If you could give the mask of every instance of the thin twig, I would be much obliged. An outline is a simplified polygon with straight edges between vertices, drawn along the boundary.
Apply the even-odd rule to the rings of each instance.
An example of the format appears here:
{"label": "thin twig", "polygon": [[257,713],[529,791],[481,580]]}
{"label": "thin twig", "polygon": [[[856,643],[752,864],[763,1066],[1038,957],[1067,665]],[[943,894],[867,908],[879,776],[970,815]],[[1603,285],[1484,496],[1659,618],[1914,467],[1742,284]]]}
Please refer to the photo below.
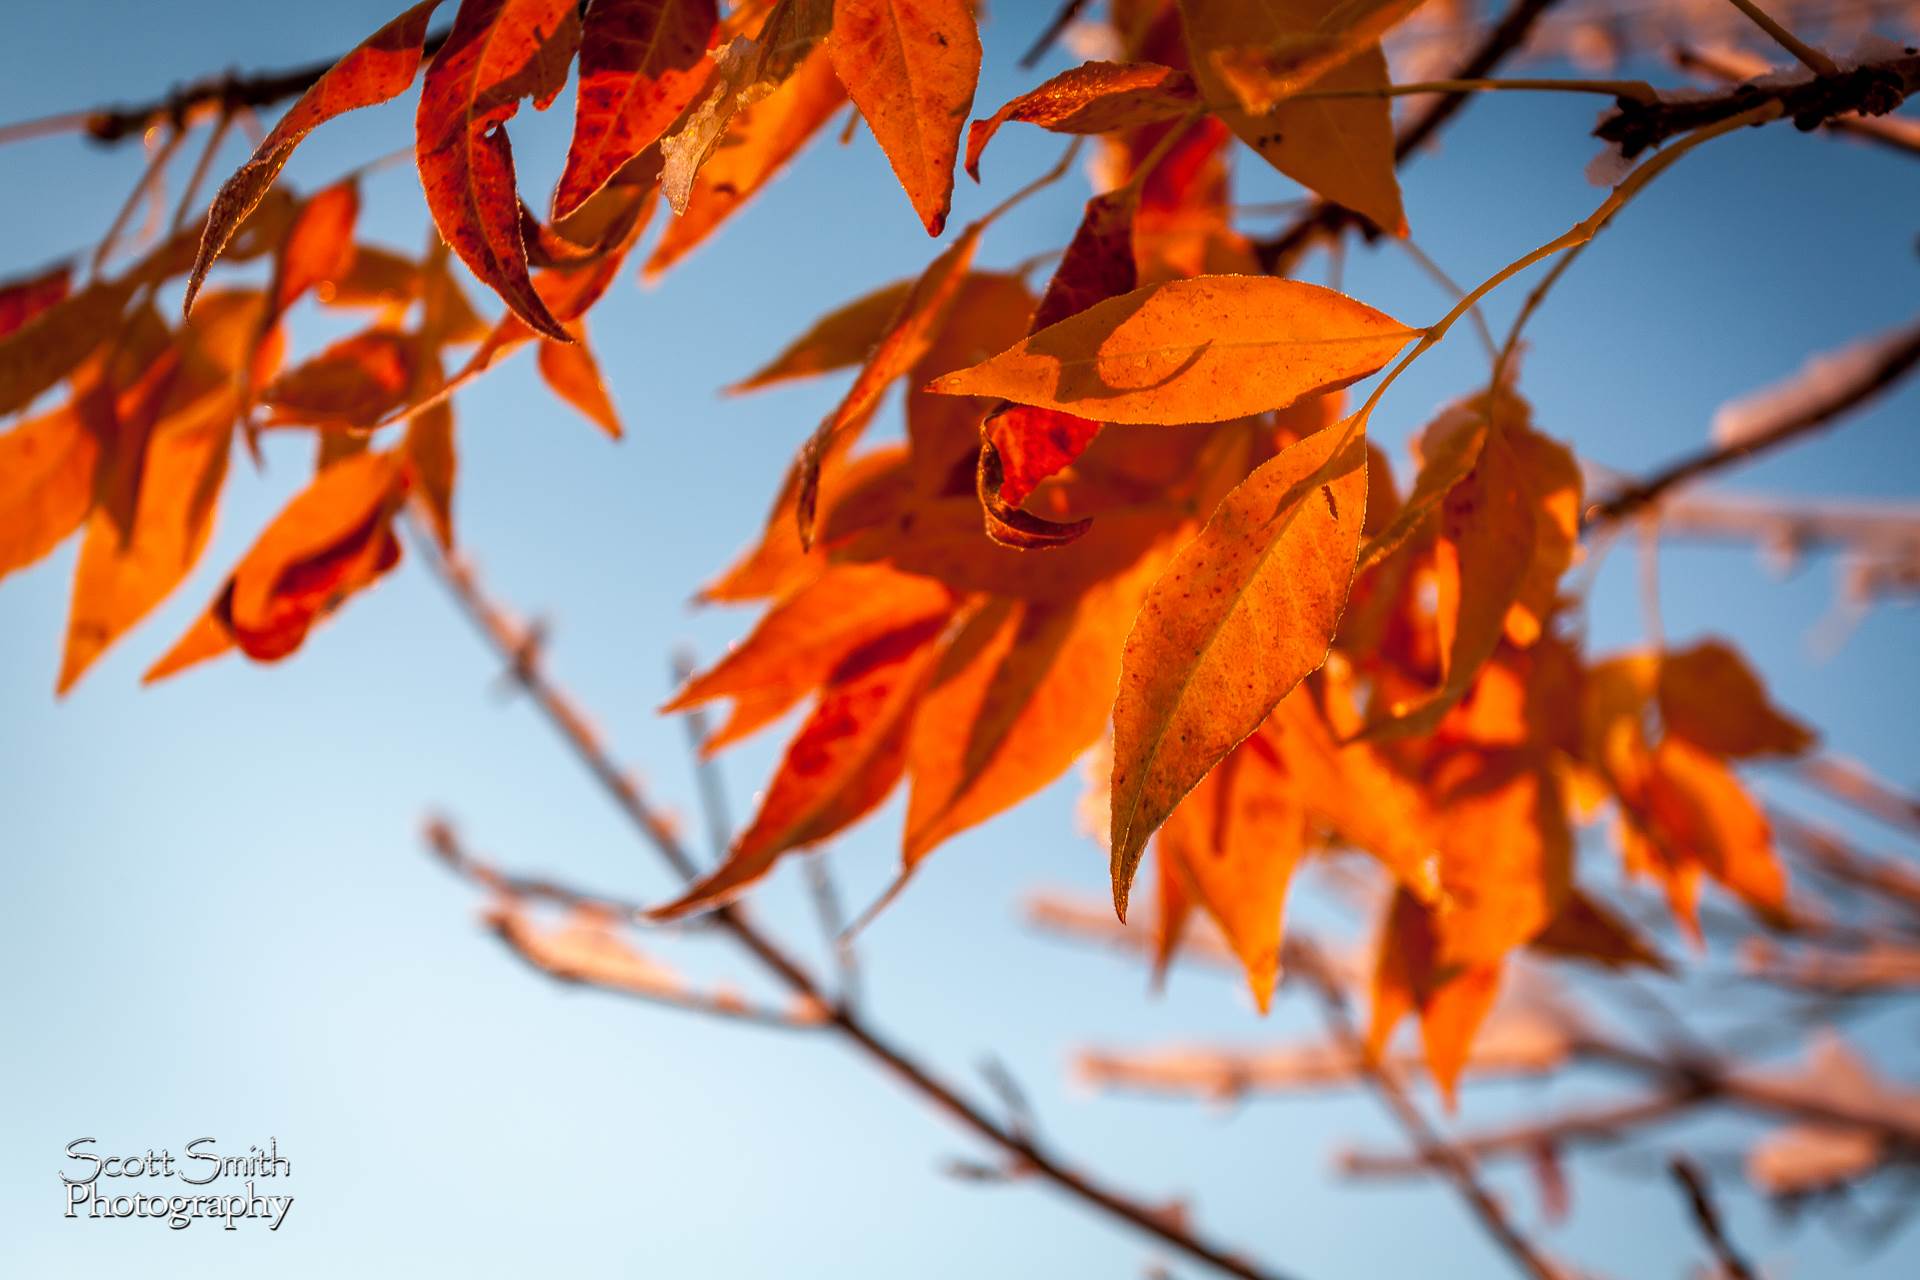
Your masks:
{"label": "thin twig", "polygon": [[442,818],[428,819],[423,835],[428,846],[454,874],[499,895],[587,911],[637,924],[646,922],[647,907],[641,903],[582,890],[545,879],[514,875],[471,853],[458,838],[450,824]]}
{"label": "thin twig", "polygon": [[1798,776],[1833,797],[1882,822],[1902,828],[1911,833],[1920,833],[1920,797],[1905,793],[1875,776],[1860,765],[1833,755],[1821,755],[1799,762],[1795,771]]}
{"label": "thin twig", "polygon": [[[1178,1218],[1109,1186],[1073,1167],[1031,1138],[1013,1132],[926,1068],[848,1005],[832,1002],[802,966],[734,904],[714,909],[708,917],[797,999],[818,1002],[827,1009],[827,1025],[879,1067],[961,1127],[1003,1152],[1025,1173],[1040,1178],[1068,1196],[1157,1239],[1191,1259],[1243,1280],[1284,1280],[1282,1273],[1264,1268],[1199,1235]],[[600,783],[642,836],[683,880],[693,880],[698,870],[670,825],[654,811],[637,786],[608,757],[570,697],[552,682],[537,661],[524,660],[520,630],[505,613],[482,594],[469,570],[441,558],[430,536],[415,537],[420,554],[498,655],[583,766]]]}
{"label": "thin twig", "polygon": [[[684,719],[692,764],[713,855],[717,863],[724,860],[731,847],[733,826],[724,784],[713,760],[706,752],[709,729],[705,704],[698,704],[688,710]],[[696,665],[690,653],[683,650],[675,654],[671,670],[676,687],[685,684],[695,671]]]}
{"label": "thin twig", "polygon": [[1086,6],[1088,0],[1065,0],[1049,23],[1021,57],[1017,65],[1024,69],[1031,69],[1039,63]]}
{"label": "thin twig", "polygon": [[1707,1243],[1727,1280],[1757,1280],[1756,1273],[1731,1243],[1712,1198],[1704,1175],[1690,1159],[1677,1155],[1670,1161],[1669,1170],[1685,1194],[1693,1220]]}
{"label": "thin twig", "polygon": [[[1547,1257],[1516,1227],[1490,1191],[1481,1182],[1471,1160],[1441,1138],[1391,1072],[1378,1063],[1369,1063],[1366,1078],[1417,1151],[1432,1153],[1435,1162],[1487,1232],[1523,1272],[1537,1280],[1561,1280],[1567,1274]],[[1306,962],[1301,971],[1318,996],[1324,1019],[1333,1038],[1367,1062],[1363,1041],[1348,1011],[1345,991],[1309,950],[1304,949]]]}
{"label": "thin twig", "polygon": [[[143,102],[75,111],[0,127],[0,142],[63,132],[83,132],[96,144],[111,145],[142,135],[150,128],[168,124],[181,129],[204,117],[262,108],[300,95],[321,78],[338,60],[338,56],[282,71],[208,77],[177,88],[163,96]],[[446,43],[450,29],[427,35],[423,45],[423,57],[430,58]]]}
{"label": "thin twig", "polygon": [[1832,75],[1836,69],[1835,64],[1826,54],[1808,45],[1770,15],[1753,0],[1730,0],[1730,2],[1771,38],[1794,56],[1817,75]]}

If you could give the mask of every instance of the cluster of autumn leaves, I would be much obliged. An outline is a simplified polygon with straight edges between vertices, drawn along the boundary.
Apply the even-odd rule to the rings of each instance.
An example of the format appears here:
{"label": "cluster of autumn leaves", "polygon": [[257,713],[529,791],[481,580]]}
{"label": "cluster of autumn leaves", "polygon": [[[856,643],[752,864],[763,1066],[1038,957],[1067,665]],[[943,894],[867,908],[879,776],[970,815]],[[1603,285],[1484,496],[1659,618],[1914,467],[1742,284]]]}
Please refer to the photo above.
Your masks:
{"label": "cluster of autumn leaves", "polygon": [[[1276,982],[1283,901],[1300,860],[1334,846],[1372,854],[1397,883],[1380,932],[1374,1037],[1417,1014],[1437,1076],[1450,1084],[1512,952],[1523,946],[1609,965],[1658,964],[1653,948],[1575,881],[1573,824],[1610,808],[1630,872],[1656,879],[1686,922],[1708,877],[1772,920],[1789,912],[1766,822],[1732,771],[1741,758],[1803,751],[1809,741],[1725,646],[1593,660],[1583,653],[1560,581],[1579,555],[1581,471],[1505,383],[1462,399],[1422,431],[1404,488],[1342,392],[1426,334],[1328,289],[1263,275],[1231,216],[1229,170],[1237,144],[1388,234],[1404,234],[1380,37],[1418,1],[1114,0],[1107,31],[1118,59],[1074,68],[970,126],[967,170],[1008,122],[1095,138],[1109,187],[1091,200],[1044,288],[973,262],[994,214],[958,232],[923,274],[846,303],[735,390],[853,369],[851,388],[803,447],[761,539],[703,595],[766,606],[747,640],[679,692],[667,710],[730,701],[710,751],[807,707],[756,815],[718,868],[658,914],[676,916],[729,900],[791,853],[835,835],[908,784],[902,878],[940,843],[1029,797],[1096,746],[1109,751],[1112,877],[1120,911],[1150,845],[1163,959],[1197,907],[1225,931],[1263,1007]],[[463,1],[428,61],[433,0],[423,0],[350,52],[299,100],[213,200],[205,228],[172,235],[120,273],[73,287],[68,267],[0,288],[0,412],[19,412],[62,383],[62,402],[0,435],[0,573],[22,567],[82,531],[61,689],[180,583],[204,548],[235,439],[294,428],[316,437],[316,476],[264,531],[150,679],[235,648],[260,661],[294,652],[315,622],[397,563],[396,519],[411,505],[449,546],[455,465],[451,393],[528,342],[554,391],[615,436],[619,427],[586,344],[582,318],[616,278],[662,194],[675,211],[646,267],[664,271],[756,193],[851,99],[930,234],[942,233],[981,59],[969,0],[750,0],[723,14],[707,0]],[[351,179],[300,199],[274,183],[299,141],[328,118],[404,93],[423,66],[417,163],[439,236],[418,260],[354,240],[359,195]],[[519,198],[506,126],[523,98],[549,106],[578,62],[575,137],[546,219]],[[303,301],[373,314],[367,328],[283,369],[286,313]],[[862,448],[863,433],[895,383],[905,383],[905,441]],[[495,323],[476,315],[450,272],[450,251],[508,307]],[[269,262],[264,287],[206,285],[219,258]],[[171,323],[152,302],[159,286],[185,275],[188,312]]]}

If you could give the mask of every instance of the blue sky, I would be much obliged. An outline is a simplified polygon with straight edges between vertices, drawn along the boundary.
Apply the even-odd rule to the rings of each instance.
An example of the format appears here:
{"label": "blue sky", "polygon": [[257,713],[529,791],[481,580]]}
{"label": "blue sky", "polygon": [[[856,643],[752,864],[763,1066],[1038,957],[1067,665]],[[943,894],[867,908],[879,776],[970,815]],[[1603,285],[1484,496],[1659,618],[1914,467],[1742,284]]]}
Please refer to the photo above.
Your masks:
{"label": "blue sky", "polygon": [[[551,986],[511,961],[477,923],[478,899],[421,854],[422,817],[442,811],[499,861],[651,900],[670,886],[416,565],[349,606],[291,662],[265,669],[231,658],[144,692],[137,675],[183,629],[258,529],[303,481],[304,450],[274,447],[264,475],[237,461],[213,547],[189,584],[58,704],[52,696],[74,548],[0,585],[0,959],[8,1027],[0,1071],[0,1271],[227,1275],[446,1272],[503,1277],[562,1262],[594,1274],[1136,1274],[1164,1253],[1033,1186],[978,1188],[940,1172],[970,1144],[831,1042],[731,1027]],[[680,724],[655,717],[676,646],[716,654],[750,616],[686,608],[692,590],[754,534],[794,447],[840,390],[835,380],[733,400],[715,394],[834,304],[918,269],[933,251],[870,139],[821,141],[783,181],[653,289],[625,279],[593,316],[593,337],[630,435],[617,446],[549,398],[523,358],[461,395],[459,530],[497,594],[554,625],[550,661],[663,804],[696,817]],[[1032,935],[1017,920],[1020,896],[1038,884],[1104,895],[1104,854],[1073,831],[1071,778],[1012,815],[951,842],[861,941],[874,1015],[970,1086],[988,1054],[1007,1062],[1063,1150],[1144,1195],[1187,1199],[1210,1232],[1303,1277],[1498,1273],[1499,1259],[1441,1189],[1341,1186],[1328,1163],[1343,1142],[1394,1139],[1367,1098],[1338,1096],[1218,1108],[1093,1097],[1067,1078],[1073,1048],[1206,1039],[1250,1044],[1311,1034],[1312,1012],[1293,998],[1261,1022],[1233,980],[1184,972],[1155,1000],[1136,967]],[[1708,146],[1665,177],[1586,254],[1533,325],[1523,384],[1542,425],[1602,463],[1637,471],[1701,443],[1714,408],[1828,349],[1908,319],[1920,281],[1914,238],[1920,167],[1881,152],[1776,126]],[[1667,636],[1735,635],[1787,706],[1817,718],[1833,748],[1913,784],[1915,611],[1880,607],[1823,650],[1812,637],[1837,597],[1832,567],[1816,557],[1783,579],[1749,549],[1692,548],[1665,557],[1662,606]],[[0,22],[0,121],[150,94],[209,70],[294,65],[349,45],[392,15],[393,4],[13,2]],[[1458,280],[1476,280],[1590,212],[1591,99],[1507,94],[1478,104],[1405,174],[1413,234]],[[281,1234],[61,1220],[61,1148],[87,1134],[107,1148],[179,1147],[207,1133],[232,1149],[277,1137],[297,1202]],[[0,242],[22,270],[97,239],[138,169],[138,156],[64,138],[0,149]],[[1654,1160],[1577,1165],[1572,1221],[1543,1235],[1548,1247],[1613,1274],[1662,1274],[1699,1255]],[[1726,485],[1740,492],[1911,499],[1920,480],[1911,438],[1920,397],[1911,386],[1826,438],[1746,469]],[[1732,1223],[1753,1254],[1802,1274],[1912,1275],[1920,1258],[1914,1229],[1863,1258],[1817,1223],[1788,1230],[1740,1195]],[[1394,386],[1372,426],[1393,447],[1485,372],[1466,328]],[[409,99],[326,127],[302,149],[286,178],[308,187],[411,139]],[[1343,287],[1411,324],[1437,319],[1448,302],[1400,253],[1350,253]],[[995,227],[982,257],[1005,266],[1066,240],[1085,189],[1068,181]],[[1011,127],[956,202],[955,228],[1052,160],[1053,140]],[[416,250],[429,226],[412,173],[398,166],[367,182],[363,235]],[[897,802],[832,848],[847,899],[865,903],[892,873]],[[982,109],[1035,82],[1013,65],[1042,7],[1002,3],[988,29]],[[1645,638],[1631,556],[1615,552],[1593,595],[1592,637],[1603,648]],[[551,188],[570,126],[565,107],[511,125],[527,193]],[[799,875],[788,867],[754,903],[804,949],[815,941]],[[776,731],[725,758],[737,812],[766,777],[781,741]],[[1541,1107],[1590,1084],[1475,1094],[1468,1117]],[[696,941],[674,957],[693,976],[750,981],[724,949]],[[1868,1029],[1885,1062],[1913,1064],[1911,1020]],[[1523,1223],[1540,1219],[1530,1186],[1502,1175]],[[1285,198],[1285,182],[1257,174],[1244,198]],[[1489,308],[1498,325],[1522,297],[1509,289]]]}

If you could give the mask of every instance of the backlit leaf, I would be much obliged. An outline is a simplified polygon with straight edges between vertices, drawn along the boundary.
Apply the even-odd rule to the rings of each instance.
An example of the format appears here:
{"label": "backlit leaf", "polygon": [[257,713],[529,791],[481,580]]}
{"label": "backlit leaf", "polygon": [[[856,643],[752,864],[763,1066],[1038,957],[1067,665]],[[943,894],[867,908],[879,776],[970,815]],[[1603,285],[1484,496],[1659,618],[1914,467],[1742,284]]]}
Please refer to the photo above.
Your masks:
{"label": "backlit leaf", "polygon": [[1155,284],[1095,305],[1037,333],[991,360],[935,381],[930,389],[947,394],[992,395],[1019,403],[1067,411],[1109,422],[1170,424],[1225,421],[1283,407],[1302,397],[1347,385],[1378,370],[1418,332],[1342,294],[1302,282],[1265,277],[1215,276]]}
{"label": "backlit leaf", "polygon": [[1353,418],[1290,446],[1258,469],[1223,499],[1202,532],[1181,551],[1150,591],[1126,645],[1114,723],[1111,836],[1112,877],[1116,908],[1124,918],[1129,886],[1146,840],[1193,786],[1257,727],[1303,677],[1322,666],[1344,605],[1365,510],[1365,451],[1363,425]]}
{"label": "backlit leaf", "polygon": [[968,128],[966,170],[978,182],[980,159],[986,145],[1003,124],[1009,121],[1032,123],[1058,133],[1092,135],[1174,120],[1196,109],[1200,100],[1194,82],[1186,73],[1153,63],[1089,62],[1060,74],[1031,91],[1008,102],[987,119],[974,121]]}
{"label": "backlit leaf", "polygon": [[971,0],[834,0],[832,29],[826,42],[834,69],[878,141],[930,236],[941,234],[949,213],[960,130],[972,106],[981,63],[981,50]]}

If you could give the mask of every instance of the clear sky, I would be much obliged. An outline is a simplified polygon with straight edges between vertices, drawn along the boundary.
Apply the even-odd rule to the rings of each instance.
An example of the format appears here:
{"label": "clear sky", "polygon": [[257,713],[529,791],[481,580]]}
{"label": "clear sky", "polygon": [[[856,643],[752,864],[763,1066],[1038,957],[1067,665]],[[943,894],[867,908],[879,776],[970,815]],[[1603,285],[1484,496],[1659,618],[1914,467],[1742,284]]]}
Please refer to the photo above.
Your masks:
{"label": "clear sky", "polygon": [[[478,898],[423,856],[418,830],[438,810],[501,862],[652,900],[670,883],[524,704],[418,565],[351,603],[291,661],[268,669],[230,658],[144,692],[137,675],[183,629],[265,520],[303,480],[304,448],[273,447],[264,475],[237,459],[213,547],[188,585],[57,704],[52,696],[74,547],[0,586],[0,1274],[167,1275],[522,1274],[556,1264],[594,1275],[1138,1275],[1163,1252],[1034,1186],[980,1187],[942,1173],[970,1144],[831,1042],[728,1026],[555,987],[513,962],[477,923]],[[552,664],[663,803],[696,814],[681,725],[656,717],[676,645],[712,656],[750,620],[683,602],[757,530],[787,459],[841,385],[832,381],[730,401],[714,394],[834,304],[918,269],[933,252],[870,138],[830,140],[656,288],[624,280],[593,316],[593,337],[630,435],[616,446],[545,394],[524,358],[460,396],[460,536],[496,592],[553,623]],[[1395,1139],[1365,1097],[1256,1102],[1233,1110],[1092,1096],[1068,1078],[1074,1048],[1193,1040],[1259,1043],[1312,1034],[1312,1012],[1292,997],[1263,1023],[1231,979],[1184,972],[1155,1000],[1136,966],[1033,935],[1018,922],[1021,895],[1042,883],[1104,897],[1104,854],[1074,832],[1072,779],[1017,812],[951,842],[861,941],[871,1011],[970,1087],[989,1054],[1007,1063],[1062,1149],[1144,1195],[1186,1200],[1209,1231],[1302,1277],[1499,1274],[1503,1264],[1442,1189],[1341,1185],[1328,1162],[1343,1142]],[[1920,292],[1920,165],[1864,147],[1775,127],[1712,144],[1662,179],[1576,267],[1535,325],[1523,382],[1541,424],[1604,464],[1638,470],[1702,443],[1715,406],[1791,372],[1807,355],[1906,320]],[[399,1],[12,0],[0,15],[0,121],[150,94],[210,70],[288,66],[345,48],[391,16]],[[1845,631],[1820,631],[1838,596],[1832,565],[1816,557],[1783,578],[1749,549],[1677,550],[1664,560],[1663,625],[1677,642],[1716,630],[1739,637],[1785,705],[1819,720],[1833,748],[1913,784],[1915,611],[1881,607]],[[1591,99],[1510,94],[1478,105],[1405,175],[1413,234],[1458,279],[1475,280],[1590,211]],[[278,1142],[296,1202],[281,1233],[62,1220],[62,1148],[90,1134],[107,1150]],[[0,149],[0,275],[95,241],[138,171],[138,155],[61,138]],[[1572,1221],[1543,1231],[1546,1245],[1615,1275],[1668,1275],[1699,1254],[1659,1168],[1668,1140],[1575,1166]],[[1913,387],[1841,429],[1727,481],[1741,492],[1911,499],[1918,484]],[[1860,1256],[1821,1224],[1782,1225],[1746,1195],[1730,1195],[1735,1233],[1780,1275],[1912,1276],[1920,1266],[1920,1230]],[[1485,371],[1465,328],[1392,390],[1373,427],[1393,447]],[[411,98],[322,129],[286,176],[307,187],[411,140]],[[1351,253],[1343,287],[1411,324],[1437,319],[1447,301],[1395,251]],[[1065,242],[1085,189],[1069,181],[995,228],[982,253],[1000,266]],[[865,903],[890,878],[900,815],[896,802],[832,848],[846,898]],[[1012,64],[1051,4],[995,4],[979,106],[988,109],[1036,80]],[[961,180],[954,227],[1048,164],[1057,144],[1016,126],[994,144],[981,190]],[[417,250],[429,227],[413,175],[396,167],[367,183],[363,235]],[[1646,634],[1630,555],[1615,553],[1599,577],[1591,625],[1599,645],[1635,644]],[[565,106],[512,124],[524,189],[539,199],[557,175],[569,123]],[[800,876],[784,868],[755,906],[805,948],[815,944]],[[1581,1093],[1581,1081],[1470,1094],[1466,1114],[1483,1120]],[[766,777],[782,737],[776,731],[725,758],[738,811]],[[673,959],[705,980],[742,974],[725,949],[696,941]],[[1914,1067],[1912,1020],[1868,1030],[1884,1061]],[[1737,1151],[1742,1130],[1713,1125],[1677,1135],[1707,1152]],[[1521,1221],[1538,1226],[1541,1205],[1524,1177],[1501,1176]],[[1286,183],[1260,176],[1246,198],[1286,197]]]}

